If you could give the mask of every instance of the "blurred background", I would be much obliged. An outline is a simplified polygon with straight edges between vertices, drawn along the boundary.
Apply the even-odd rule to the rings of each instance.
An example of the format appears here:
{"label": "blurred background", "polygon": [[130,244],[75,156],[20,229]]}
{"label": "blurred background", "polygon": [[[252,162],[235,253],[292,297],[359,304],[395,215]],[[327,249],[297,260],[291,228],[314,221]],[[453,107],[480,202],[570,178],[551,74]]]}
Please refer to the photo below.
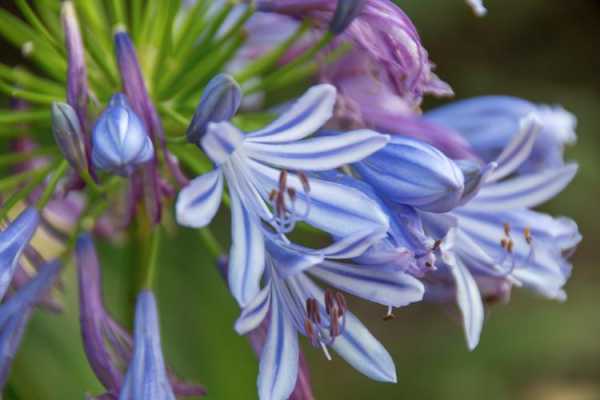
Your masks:
{"label": "blurred background", "polygon": [[[575,181],[563,194],[544,208],[550,213],[570,216],[578,222],[584,238],[573,260],[575,269],[567,288],[569,299],[565,304],[547,301],[515,289],[510,306],[499,305],[487,310],[487,320],[479,347],[473,352],[467,351],[460,326],[453,310],[431,305],[416,305],[397,311],[397,319],[383,323],[384,309],[357,303],[350,305],[390,351],[397,362],[398,385],[385,385],[372,382],[338,359],[328,363],[320,350],[304,347],[310,363],[315,393],[318,399],[406,399],[485,400],[506,399],[539,400],[600,400],[600,271],[597,265],[600,255],[600,135],[600,2],[596,0],[488,0],[489,15],[482,19],[475,18],[461,0],[398,0],[417,26],[441,77],[452,85],[458,98],[489,94],[509,94],[544,103],[561,104],[579,118],[579,143],[568,151],[568,158],[577,160],[582,167]],[[162,251],[158,291],[163,341],[167,359],[179,375],[207,385],[210,400],[256,399],[257,362],[245,338],[238,337],[231,328],[238,312],[197,233],[182,230]],[[79,333],[74,268],[67,268],[64,314],[35,313],[16,359],[5,398],[24,400],[83,399],[82,393],[99,394],[101,389],[85,360]],[[121,322],[130,326],[129,265],[127,251],[100,244],[107,304]],[[214,227],[226,227],[229,221],[222,219]],[[440,102],[427,99],[425,109]],[[12,1],[0,1],[1,6],[9,6]]]}

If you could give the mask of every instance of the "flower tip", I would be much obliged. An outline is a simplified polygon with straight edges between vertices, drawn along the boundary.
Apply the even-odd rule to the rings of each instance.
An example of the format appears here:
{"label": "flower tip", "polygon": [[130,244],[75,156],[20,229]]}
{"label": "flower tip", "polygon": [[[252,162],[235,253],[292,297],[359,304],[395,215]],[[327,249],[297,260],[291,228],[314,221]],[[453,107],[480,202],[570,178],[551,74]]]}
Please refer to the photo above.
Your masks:
{"label": "flower tip", "polygon": [[63,155],[74,170],[81,172],[87,168],[87,160],[83,133],[79,119],[76,110],[66,103],[60,102],[52,102],[52,130],[54,138]]}

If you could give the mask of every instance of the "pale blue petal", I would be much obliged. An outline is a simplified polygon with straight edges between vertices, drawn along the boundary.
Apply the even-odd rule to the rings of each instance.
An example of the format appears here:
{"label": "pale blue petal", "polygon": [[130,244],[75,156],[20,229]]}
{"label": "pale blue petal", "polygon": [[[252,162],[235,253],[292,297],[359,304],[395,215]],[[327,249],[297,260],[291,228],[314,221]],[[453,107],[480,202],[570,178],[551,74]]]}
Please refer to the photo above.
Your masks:
{"label": "pale blue petal", "polygon": [[221,169],[217,169],[192,180],[188,185],[181,190],[178,196],[176,204],[176,217],[177,221],[180,225],[197,228],[201,228],[207,225],[211,222],[218,210],[220,205],[223,191],[223,178]]}
{"label": "pale blue petal", "polygon": [[465,204],[477,195],[481,187],[487,182],[489,177],[497,167],[497,163],[493,162],[480,167],[479,163],[467,160],[460,160],[455,162],[463,172],[464,180],[464,187],[463,196],[460,204]]}
{"label": "pale blue petal", "polygon": [[292,142],[306,137],[314,133],[326,123],[331,118],[336,100],[336,88],[327,84],[321,84],[311,88],[288,110],[268,126],[265,128],[251,133],[247,135],[247,142],[275,143]]}
{"label": "pale blue petal", "polygon": [[374,244],[385,238],[388,229],[376,229],[374,230],[369,230],[359,231],[353,234],[347,236],[320,250],[327,259],[349,259],[357,257],[365,253],[365,251]]}
{"label": "pale blue petal", "polygon": [[357,162],[383,148],[389,142],[389,137],[370,130],[359,130],[346,133],[340,133],[334,136],[319,137],[291,143],[280,144],[246,143],[244,147],[250,157],[275,166],[293,170],[301,170],[322,171],[337,168],[346,164]]}
{"label": "pale blue petal", "polygon": [[299,360],[299,349],[297,333],[286,312],[282,305],[278,295],[274,294],[271,304],[271,318],[267,338],[260,359],[258,382],[258,389],[260,400],[284,400],[288,398],[294,389],[297,380]]}
{"label": "pale blue petal", "polygon": [[514,177],[510,179],[497,183],[486,185],[480,190],[478,195],[466,206],[469,210],[478,210],[491,212],[517,208],[528,208],[537,206],[552,198],[562,191],[571,181],[574,177],[578,169],[577,164],[570,164],[563,167],[532,174]]}
{"label": "pale blue petal", "polygon": [[232,220],[232,245],[230,251],[230,257],[228,273],[229,288],[242,308],[255,297],[260,290],[259,286],[265,265],[265,248],[264,240],[259,221],[245,209],[243,204],[235,191],[230,191]]}
{"label": "pale blue petal", "polygon": [[[309,177],[310,189],[309,197],[303,190],[302,181],[294,174],[289,174],[287,181],[289,187],[294,188],[296,192],[295,209],[299,215],[308,214],[304,221],[337,237],[343,237],[367,230],[387,230],[389,223],[388,217],[375,201],[361,191],[344,185]],[[277,189],[280,171],[259,163],[250,161],[249,164],[257,177],[267,189],[267,193],[272,189]]]}
{"label": "pale blue petal", "polygon": [[270,308],[272,287],[270,281],[258,294],[255,298],[250,301],[242,310],[242,312],[235,324],[235,329],[238,334],[245,335],[257,328],[266,317]]}
{"label": "pale blue petal", "polygon": [[200,142],[202,148],[206,154],[215,164],[219,165],[225,162],[229,157],[243,142],[243,135],[241,131],[228,122],[217,122],[219,123],[209,122],[206,131]]}
{"label": "pale blue petal", "polygon": [[317,264],[323,260],[323,256],[316,251],[307,252],[299,246],[288,245],[272,240],[266,240],[266,247],[268,256],[272,261],[279,277],[283,279],[297,274]]}
{"label": "pale blue petal", "polygon": [[372,266],[357,265],[330,261],[325,261],[308,271],[323,281],[339,289],[354,295],[386,306],[400,307],[423,300],[424,286],[418,279],[400,271],[388,271]]}

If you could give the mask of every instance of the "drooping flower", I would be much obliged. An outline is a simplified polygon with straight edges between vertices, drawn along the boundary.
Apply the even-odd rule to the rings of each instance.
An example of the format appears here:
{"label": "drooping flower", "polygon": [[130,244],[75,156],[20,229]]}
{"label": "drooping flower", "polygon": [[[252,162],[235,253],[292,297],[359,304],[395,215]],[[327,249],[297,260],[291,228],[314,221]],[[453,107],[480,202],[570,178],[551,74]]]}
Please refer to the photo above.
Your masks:
{"label": "drooping flower", "polygon": [[139,116],[135,113],[124,95],[119,93],[112,97],[108,107],[99,118],[93,131],[92,142],[92,162],[96,168],[126,176],[132,173],[136,167],[153,159],[154,155],[153,144],[145,129],[144,125]]}
{"label": "drooping flower", "polygon": [[396,382],[396,373],[393,361],[385,349],[349,310],[342,293],[330,289],[323,291],[313,282],[312,277],[346,292],[389,307],[400,307],[422,299],[424,290],[422,284],[408,273],[373,265],[361,265],[338,261],[350,255],[335,246],[311,254],[291,245],[267,239],[266,276],[265,285],[255,298],[244,308],[235,328],[241,334],[249,333],[260,326],[265,319],[269,319],[267,338],[261,355],[258,382],[260,400],[287,399],[294,388],[298,374],[298,333],[308,338],[314,346],[322,348],[329,359],[329,346],[356,369],[372,379],[387,382]]}
{"label": "drooping flower", "polygon": [[438,125],[450,128],[461,134],[468,142],[473,150],[484,160],[490,161],[496,158],[502,151],[519,132],[521,121],[530,114],[537,115],[541,128],[533,148],[526,161],[521,166],[518,172],[535,172],[562,166],[564,147],[575,142],[576,138],[575,130],[576,124],[576,118],[570,113],[559,106],[538,105],[518,98],[506,96],[485,96],[454,102],[425,113],[425,119]]}
{"label": "drooping flower", "polygon": [[0,233],[0,299],[4,298],[4,296],[14,276],[20,258],[36,230],[40,221],[39,213],[36,208],[30,207],[25,210]]}
{"label": "drooping flower", "polygon": [[[243,307],[258,293],[260,278],[264,269],[264,235],[282,235],[292,230],[296,222],[303,221],[329,233],[338,239],[366,231],[377,232],[387,228],[387,218],[370,198],[352,188],[307,176],[303,171],[320,171],[332,169],[360,160],[385,146],[389,137],[367,130],[349,132],[340,137],[305,138],[320,128],[331,117],[336,96],[334,87],[327,85],[320,85],[312,88],[276,120],[263,129],[245,134],[228,122],[210,123],[201,143],[201,147],[215,164],[215,170],[197,178],[180,192],[176,207],[177,219],[180,224],[192,227],[202,227],[210,222],[218,210],[222,195],[224,178],[228,183],[232,213],[232,244],[230,256],[229,285],[234,296]],[[267,229],[265,223],[272,228]]]}
{"label": "drooping flower", "polygon": [[[122,369],[129,364],[132,357],[134,344],[130,335],[125,329],[110,316],[103,304],[100,266],[92,239],[89,235],[83,235],[77,240],[76,253],[76,261],[78,270],[80,313],[80,323],[85,353],[95,374],[108,392],[106,395],[116,399],[121,390],[124,380],[124,373]],[[200,396],[206,393],[202,386],[184,383],[169,373],[170,384],[177,396]]]}
{"label": "drooping flower", "polygon": [[47,292],[54,281],[61,266],[59,262],[51,262],[41,267],[37,275],[0,306],[0,388],[3,388],[9,375],[11,365],[19,346],[27,323],[35,306]]}
{"label": "drooping flower", "polygon": [[567,218],[555,218],[530,210],[555,196],[572,180],[577,170],[577,164],[568,164],[525,174],[513,174],[528,161],[541,124],[534,115],[522,120],[519,132],[497,158],[497,167],[481,177],[481,188],[469,202],[445,215],[421,213],[426,229],[435,238],[445,238],[439,247],[438,270],[423,278],[427,288],[425,299],[441,301],[455,300],[462,312],[469,349],[474,349],[478,343],[484,316],[483,300],[506,299],[512,286],[523,286],[551,299],[563,300],[565,296],[563,287],[569,277],[571,268],[568,258],[581,238],[575,222]]}
{"label": "drooping flower", "polygon": [[134,345],[132,358],[120,393],[119,400],[175,400],[175,395],[168,378],[162,353],[159,324],[156,303],[154,296],[150,291],[144,290],[139,294],[136,307],[134,333]]}

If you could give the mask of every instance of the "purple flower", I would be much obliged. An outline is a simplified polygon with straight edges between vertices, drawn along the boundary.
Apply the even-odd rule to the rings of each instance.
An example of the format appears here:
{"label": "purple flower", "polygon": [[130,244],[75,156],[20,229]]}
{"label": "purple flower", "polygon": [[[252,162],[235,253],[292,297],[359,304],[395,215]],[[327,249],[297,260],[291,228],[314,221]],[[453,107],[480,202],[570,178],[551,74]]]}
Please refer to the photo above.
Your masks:
{"label": "purple flower", "polygon": [[14,276],[20,258],[36,230],[40,221],[39,211],[32,207],[25,210],[0,233],[0,299],[4,298],[4,296]]}
{"label": "purple flower", "polygon": [[66,103],[52,103],[52,129],[54,138],[64,157],[75,170],[80,172],[87,168],[87,160],[85,146],[85,139],[77,113],[71,106]]}
{"label": "purple flower", "polygon": [[0,388],[3,388],[9,375],[11,365],[20,344],[27,322],[28,322],[34,307],[42,298],[50,288],[59,271],[61,264],[57,262],[51,262],[41,267],[37,275],[24,286],[17,291],[14,295],[0,306]]}
{"label": "purple flower", "polygon": [[[108,395],[116,396],[121,390],[124,379],[122,367],[128,365],[132,357],[133,342],[128,332],[109,315],[103,304],[99,261],[90,235],[83,235],[77,240],[76,259],[78,269],[80,310],[80,322],[85,352],[92,369],[102,384],[108,391]],[[205,393],[204,388],[198,385],[192,385],[181,382],[175,377],[169,374],[171,385],[178,396],[200,396]]]}

